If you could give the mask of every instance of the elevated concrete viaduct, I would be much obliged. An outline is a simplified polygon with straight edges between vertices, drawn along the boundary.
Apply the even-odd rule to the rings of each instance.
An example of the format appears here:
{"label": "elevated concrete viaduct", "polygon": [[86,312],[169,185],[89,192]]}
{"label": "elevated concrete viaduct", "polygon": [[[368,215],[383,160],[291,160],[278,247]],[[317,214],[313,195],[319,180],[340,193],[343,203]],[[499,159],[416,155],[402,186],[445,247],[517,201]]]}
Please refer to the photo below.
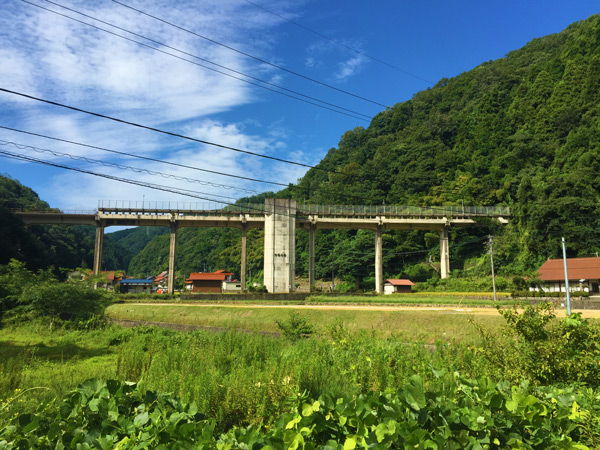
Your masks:
{"label": "elevated concrete viaduct", "polygon": [[246,282],[246,242],[247,230],[251,228],[264,228],[264,284],[270,292],[293,292],[295,287],[295,228],[309,230],[309,280],[311,288],[315,282],[315,235],[318,229],[366,229],[374,231],[376,292],[381,293],[383,288],[382,232],[386,230],[423,230],[438,231],[440,238],[440,274],[443,279],[449,276],[449,244],[448,231],[451,226],[474,226],[476,217],[493,217],[506,224],[510,214],[509,207],[441,207],[305,205],[297,205],[294,199],[266,199],[264,204],[235,205],[222,208],[199,207],[195,204],[140,202],[100,202],[98,209],[95,213],[68,213],[48,211],[16,211],[27,225],[44,224],[96,225],[96,236],[94,256],[94,275],[100,272],[103,245],[104,229],[111,226],[161,226],[170,228],[169,268],[168,291],[174,293],[174,283],[177,231],[183,227],[233,227],[242,229],[242,251],[240,272],[242,287]]}

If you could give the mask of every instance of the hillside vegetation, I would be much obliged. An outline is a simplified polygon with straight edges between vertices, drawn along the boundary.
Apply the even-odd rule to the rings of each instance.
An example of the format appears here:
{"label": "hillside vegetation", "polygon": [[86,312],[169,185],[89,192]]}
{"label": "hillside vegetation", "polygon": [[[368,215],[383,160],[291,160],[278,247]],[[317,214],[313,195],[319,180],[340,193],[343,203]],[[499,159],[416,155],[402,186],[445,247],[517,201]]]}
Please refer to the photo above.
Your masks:
{"label": "hillside vegetation", "polygon": [[[498,60],[487,62],[452,79],[443,79],[435,86],[377,115],[368,128],[358,127],[344,133],[337,148],[331,149],[318,167],[327,171],[311,169],[296,185],[277,193],[278,197],[292,197],[301,202],[321,204],[494,205],[509,205],[512,212],[511,224],[505,227],[483,222],[479,228],[451,231],[451,268],[464,270],[463,274],[481,275],[489,271],[484,237],[489,233],[496,235],[495,258],[499,272],[507,274],[525,274],[537,268],[546,258],[560,255],[560,237],[566,237],[569,256],[588,256],[600,251],[600,54],[600,16],[593,16],[587,20],[573,24],[561,33],[540,38]],[[317,277],[338,276],[364,279],[372,276],[374,252],[372,231],[324,231],[317,234]],[[384,269],[387,275],[406,275],[420,281],[434,275],[439,257],[439,241],[436,233],[416,232],[397,232],[384,235]],[[238,234],[216,230],[195,230],[181,235],[181,255],[190,251],[196,254],[191,262],[178,261],[181,271],[202,270],[206,260],[209,267],[239,270]],[[307,271],[307,236],[301,230],[298,234],[297,274]],[[132,268],[142,267],[150,271],[155,248],[148,248],[133,259]],[[187,241],[220,242],[209,251],[188,249]],[[160,251],[166,256],[166,240]]]}
{"label": "hillside vegetation", "polygon": [[[91,268],[93,264],[93,255],[95,235],[95,227],[83,226],[38,225],[26,227],[20,217],[12,213],[16,210],[51,210],[47,202],[41,200],[36,192],[6,175],[0,175],[0,257],[0,265],[6,264],[12,259],[25,261],[30,269],[37,270],[53,266],[57,272],[62,268]],[[160,228],[129,229],[105,235],[102,270],[116,270],[128,267],[131,258],[147,245],[154,236],[168,232]]]}

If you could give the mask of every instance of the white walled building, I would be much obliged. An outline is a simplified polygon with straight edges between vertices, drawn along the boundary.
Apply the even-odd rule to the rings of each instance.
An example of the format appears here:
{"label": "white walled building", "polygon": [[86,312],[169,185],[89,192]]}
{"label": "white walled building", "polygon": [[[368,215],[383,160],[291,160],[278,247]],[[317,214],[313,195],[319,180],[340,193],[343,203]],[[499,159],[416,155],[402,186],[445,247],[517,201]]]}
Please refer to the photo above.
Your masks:
{"label": "white walled building", "polygon": [[[592,294],[599,294],[600,278],[600,257],[588,257],[586,258],[567,258],[567,270],[569,278],[569,291],[583,291]],[[538,269],[539,279],[542,283],[542,288],[548,292],[566,292],[564,266],[563,259],[549,259]],[[537,290],[537,288],[531,288],[531,290]]]}

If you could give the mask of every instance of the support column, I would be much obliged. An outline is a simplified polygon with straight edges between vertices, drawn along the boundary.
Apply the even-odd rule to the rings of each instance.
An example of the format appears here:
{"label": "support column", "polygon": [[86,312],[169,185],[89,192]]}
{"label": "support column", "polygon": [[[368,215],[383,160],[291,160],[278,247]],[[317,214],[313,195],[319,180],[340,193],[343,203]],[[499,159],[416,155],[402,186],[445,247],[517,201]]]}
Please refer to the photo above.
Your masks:
{"label": "support column", "polygon": [[311,223],[309,231],[309,288],[310,292],[313,292],[315,285],[315,244],[316,224]]}
{"label": "support column", "polygon": [[449,256],[449,248],[448,227],[443,227],[441,231],[439,232],[440,236],[440,275],[442,279],[448,278],[450,269]]}
{"label": "support column", "polygon": [[295,288],[295,235],[296,201],[292,199],[265,199],[265,227],[264,250],[264,284],[269,292],[293,292]]}
{"label": "support column", "polygon": [[241,283],[242,292],[246,292],[246,267],[247,245],[247,230],[248,226],[247,223],[243,223],[242,226],[241,257],[240,278]]}
{"label": "support column", "polygon": [[376,293],[383,293],[383,270],[382,247],[382,225],[377,225],[377,229],[375,231],[375,289]]}
{"label": "support column", "polygon": [[171,222],[170,229],[170,238],[169,257],[168,280],[168,293],[172,295],[174,292],[175,268],[176,245],[177,231],[178,226],[177,222]]}
{"label": "support column", "polygon": [[103,249],[104,227],[102,221],[97,221],[96,231],[95,238],[94,257],[93,266],[93,275],[97,275],[100,273],[102,260]]}

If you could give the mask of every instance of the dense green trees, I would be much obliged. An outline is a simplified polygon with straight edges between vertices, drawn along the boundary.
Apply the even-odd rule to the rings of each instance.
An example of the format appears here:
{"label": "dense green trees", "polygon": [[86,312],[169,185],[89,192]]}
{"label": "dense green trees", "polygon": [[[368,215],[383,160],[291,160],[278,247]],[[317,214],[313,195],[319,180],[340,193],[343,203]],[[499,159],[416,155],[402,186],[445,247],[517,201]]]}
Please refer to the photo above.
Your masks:
{"label": "dense green trees", "polygon": [[13,259],[6,265],[0,265],[0,319],[10,312],[21,320],[43,317],[48,318],[51,329],[56,320],[87,320],[97,315],[101,315],[109,301],[105,291],[93,289],[93,279],[82,280],[69,280],[69,282],[60,282],[50,269],[33,272],[27,269],[24,263]]}
{"label": "dense green trees", "polygon": [[[57,275],[61,274],[58,269],[63,268],[92,267],[95,231],[93,226],[72,226],[38,225],[26,227],[23,222],[13,211],[21,209],[34,210],[46,210],[51,209],[47,203],[39,199],[38,194],[18,181],[6,176],[0,176],[0,257],[0,265],[7,264],[12,258],[26,262],[29,269],[36,270],[53,266]],[[154,236],[166,233],[168,229],[156,228],[122,230],[105,235],[102,270],[123,270],[127,268],[132,257],[145,247]]]}
{"label": "dense green trees", "polygon": [[[600,16],[594,16],[586,21],[574,24],[561,33],[534,40],[524,47],[499,60],[485,63],[452,79],[443,79],[432,89],[418,93],[410,100],[378,114],[367,129],[357,128],[344,134],[337,148],[331,150],[318,167],[349,174],[329,174],[316,170],[309,171],[290,194],[311,192],[308,201],[315,203],[373,203],[429,205],[449,204],[510,205],[513,213],[512,222],[497,239],[500,271],[516,273],[535,269],[541,261],[560,254],[559,237],[567,237],[570,256],[588,256],[600,250],[600,119],[599,115],[600,85]],[[398,273],[405,266],[392,262],[389,273]],[[431,248],[421,239],[416,248]],[[453,259],[453,267],[461,267],[461,261]],[[481,245],[471,256],[484,249]]]}

